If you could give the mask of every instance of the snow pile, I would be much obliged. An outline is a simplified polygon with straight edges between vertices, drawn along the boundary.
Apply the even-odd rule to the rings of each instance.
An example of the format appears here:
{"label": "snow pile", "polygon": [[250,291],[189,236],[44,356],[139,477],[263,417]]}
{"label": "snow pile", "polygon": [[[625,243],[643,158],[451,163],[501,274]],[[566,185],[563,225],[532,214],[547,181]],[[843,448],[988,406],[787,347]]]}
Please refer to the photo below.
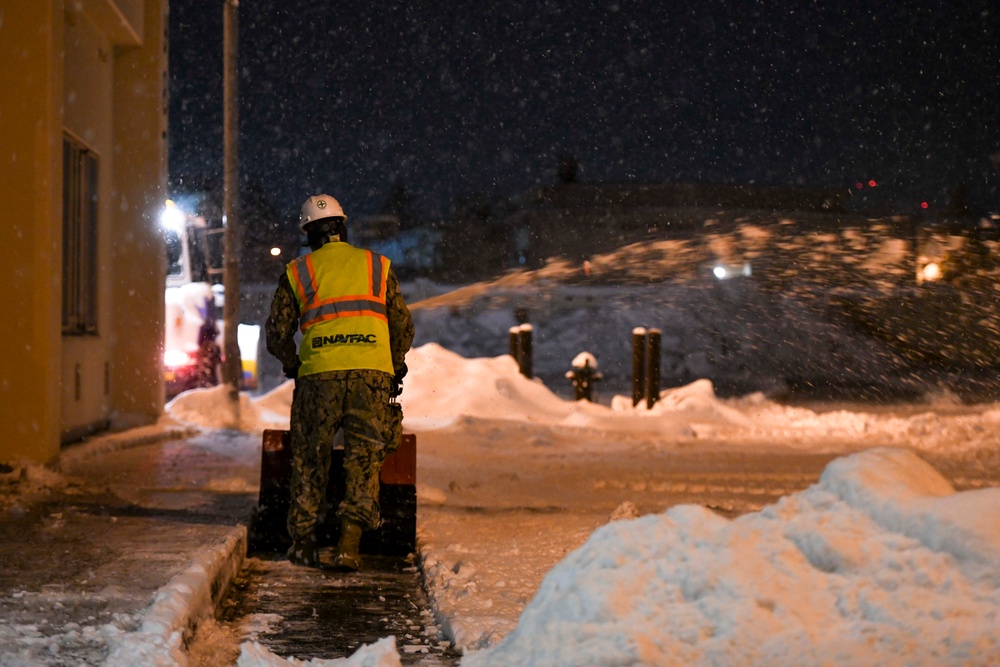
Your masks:
{"label": "snow pile", "polygon": [[289,421],[294,388],[294,381],[287,381],[260,397],[253,400],[252,404],[256,412],[256,417],[258,421],[258,428],[274,428],[287,429]]}
{"label": "snow pile", "polygon": [[[232,426],[233,420],[229,399],[228,389],[224,384],[215,387],[194,389],[180,394],[166,405],[165,410],[171,417],[183,423],[206,428],[228,428]],[[288,381],[262,396],[255,398],[244,392],[240,394],[239,431],[254,432],[266,429],[281,429],[286,431],[289,427],[290,409],[294,382]]]}
{"label": "snow pile", "polygon": [[[956,492],[944,478],[908,450],[991,455],[998,447],[999,410],[994,406],[963,406],[952,401],[884,410],[815,410],[778,404],[761,394],[721,400],[707,379],[663,391],[652,410],[617,396],[610,406],[562,400],[539,381],[522,377],[511,357],[467,359],[430,342],[409,352],[403,399],[406,430],[418,433],[427,466],[418,492],[421,509],[421,559],[439,626],[465,655],[463,665],[604,664],[851,664],[876,661],[986,662],[1000,651],[993,629],[1000,621],[1000,489]],[[724,448],[733,451],[792,450],[862,453],[835,460],[814,486],[731,521],[701,506],[683,505],[639,517],[635,501],[673,494],[670,483],[653,478],[626,480],[618,505],[599,509],[600,477],[580,488],[563,462],[578,457],[643,457],[647,451]],[[247,431],[287,427],[293,384],[288,381],[260,398],[243,397],[242,424]],[[226,428],[223,389],[184,393],[167,406],[172,417],[205,428]],[[342,664],[279,658],[252,641],[242,644],[241,666]],[[530,457],[530,465],[513,473],[508,462]],[[397,664],[389,652],[369,664]],[[427,471],[436,468],[439,476],[429,487]]]}
{"label": "snow pile", "polygon": [[635,415],[645,412],[651,416],[662,417],[666,416],[681,417],[693,422],[704,422],[732,424],[743,427],[751,426],[752,422],[749,418],[735,409],[728,407],[716,397],[713,384],[710,380],[702,379],[685,386],[662,391],[657,402],[650,409],[642,402],[633,408],[631,397],[617,396],[612,400],[612,409],[621,412],[632,411]]}
{"label": "snow pile", "polygon": [[279,657],[257,642],[244,642],[241,646],[241,651],[236,667],[400,667],[401,663],[400,657],[396,649],[395,637],[389,636],[384,638],[373,644],[363,646],[348,658],[338,659],[323,659],[299,660],[293,657],[287,658]]}
{"label": "snow pile", "polygon": [[409,352],[407,356],[408,374],[403,383],[404,392],[400,399],[404,412],[407,427],[422,430],[447,426],[460,417],[540,422],[558,421],[570,414],[572,405],[557,397],[540,382],[529,381],[518,373],[517,363],[510,355],[493,358],[466,359],[434,343],[429,343]]}
{"label": "snow pile", "polygon": [[[776,403],[759,392],[735,399],[719,399],[712,382],[704,378],[683,386],[663,390],[651,410],[641,403],[633,408],[631,397],[615,396],[608,405],[564,400],[537,379],[523,378],[511,356],[467,359],[432,342],[411,350],[406,357],[409,370],[400,399],[405,414],[404,429],[417,432],[448,428],[460,421],[479,420],[517,422],[574,431],[631,434],[652,434],[669,439],[723,439],[732,444],[756,445],[763,440],[781,439],[783,445],[816,451],[873,445],[917,446],[926,451],[972,450],[995,446],[994,430],[1000,426],[1000,409],[988,406],[964,407],[945,400],[910,414],[882,414],[844,410],[818,411]],[[165,406],[168,417],[190,427],[227,429],[232,421],[225,386],[184,392]],[[267,429],[288,429],[294,382],[288,381],[259,397],[241,394],[240,429],[249,433]]]}
{"label": "snow pile", "polygon": [[858,664],[914,662],[985,664],[1000,656],[1000,641],[995,632],[1000,616],[1000,488],[954,494],[948,482],[911,452],[877,448],[833,462],[819,483],[764,510],[729,521],[699,506],[676,506],[661,514],[607,524],[549,572],[533,601],[525,609],[515,631],[494,647],[466,655],[462,666],[570,664],[607,665],[640,664]]}
{"label": "snow pile", "polygon": [[[758,393],[735,399],[719,399],[712,382],[704,378],[680,387],[664,389],[651,410],[641,403],[633,408],[631,397],[613,396],[609,406],[560,398],[537,379],[530,380],[519,374],[516,361],[508,355],[492,358],[467,359],[432,342],[411,350],[406,357],[409,371],[400,400],[405,414],[404,428],[418,432],[445,428],[461,420],[494,420],[522,422],[555,428],[627,434],[654,433],[665,438],[693,439],[711,437],[734,443],[756,444],[760,440],[782,438],[783,444],[815,451],[852,442],[857,446],[914,444],[925,450],[972,450],[996,445],[993,427],[1000,427],[1000,410],[986,406],[960,409],[953,401],[931,404],[911,415],[881,414],[843,410],[819,412],[806,408],[782,405]],[[274,405],[274,393],[291,398],[287,383],[264,398]]]}

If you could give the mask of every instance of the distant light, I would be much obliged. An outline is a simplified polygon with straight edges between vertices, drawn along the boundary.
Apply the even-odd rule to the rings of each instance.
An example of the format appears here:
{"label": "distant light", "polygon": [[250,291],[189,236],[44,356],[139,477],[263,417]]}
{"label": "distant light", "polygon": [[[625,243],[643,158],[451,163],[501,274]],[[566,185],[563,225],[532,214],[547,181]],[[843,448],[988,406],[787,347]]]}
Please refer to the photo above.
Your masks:
{"label": "distant light", "polygon": [[855,188],[861,190],[859,189],[863,189],[864,185],[862,184],[864,183],[858,182],[855,184]]}
{"label": "distant light", "polygon": [[868,183],[869,187],[875,187],[877,186],[877,182],[873,179],[871,180],[869,180]]}
{"label": "distant light", "polygon": [[168,368],[174,369],[185,366],[191,365],[195,363],[195,359],[187,353],[180,350],[172,349],[164,351],[164,365]]}
{"label": "distant light", "polygon": [[160,215],[160,221],[162,226],[167,229],[179,230],[183,228],[186,219],[186,215],[173,201],[168,199],[163,210]]}
{"label": "distant light", "polygon": [[714,275],[719,279],[723,279],[726,277],[727,273],[725,268],[721,266],[716,266],[713,270]]}
{"label": "distant light", "polygon": [[922,281],[932,281],[939,280],[942,276],[942,272],[940,266],[935,262],[930,262],[923,267],[919,276]]}
{"label": "distant light", "polygon": [[273,247],[269,250],[271,255],[276,257],[280,255],[282,250],[278,247]]}
{"label": "distant light", "polygon": [[923,209],[927,209],[929,208],[929,204],[927,201],[923,201],[922,203],[921,201],[920,207]]}

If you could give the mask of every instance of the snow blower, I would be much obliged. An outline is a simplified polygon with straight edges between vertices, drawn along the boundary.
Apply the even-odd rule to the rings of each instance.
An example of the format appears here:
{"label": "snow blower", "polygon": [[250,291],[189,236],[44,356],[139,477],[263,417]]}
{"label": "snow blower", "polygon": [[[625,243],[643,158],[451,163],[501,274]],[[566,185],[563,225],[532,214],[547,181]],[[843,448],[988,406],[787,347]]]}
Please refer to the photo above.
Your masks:
{"label": "snow blower", "polygon": [[[386,457],[381,470],[379,502],[383,524],[377,530],[364,532],[360,551],[365,554],[393,556],[406,556],[416,548],[416,435],[403,433],[398,448]],[[259,499],[252,518],[249,533],[250,552],[264,552],[285,551],[290,544],[286,523],[290,500],[292,461],[289,430],[265,430],[263,434]],[[332,451],[326,506],[328,511],[317,528],[317,539],[320,547],[335,545],[339,538],[340,527],[333,511],[342,500],[345,484],[343,464],[344,450],[336,445]]]}

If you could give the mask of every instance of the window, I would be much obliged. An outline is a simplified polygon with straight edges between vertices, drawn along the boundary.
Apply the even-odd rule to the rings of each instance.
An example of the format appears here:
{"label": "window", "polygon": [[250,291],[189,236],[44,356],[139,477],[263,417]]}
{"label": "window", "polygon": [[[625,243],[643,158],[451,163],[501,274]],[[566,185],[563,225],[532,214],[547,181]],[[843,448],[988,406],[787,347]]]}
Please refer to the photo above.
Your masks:
{"label": "window", "polygon": [[98,162],[96,155],[71,137],[65,135],[63,157],[63,256],[62,325],[63,335],[97,334],[97,223]]}

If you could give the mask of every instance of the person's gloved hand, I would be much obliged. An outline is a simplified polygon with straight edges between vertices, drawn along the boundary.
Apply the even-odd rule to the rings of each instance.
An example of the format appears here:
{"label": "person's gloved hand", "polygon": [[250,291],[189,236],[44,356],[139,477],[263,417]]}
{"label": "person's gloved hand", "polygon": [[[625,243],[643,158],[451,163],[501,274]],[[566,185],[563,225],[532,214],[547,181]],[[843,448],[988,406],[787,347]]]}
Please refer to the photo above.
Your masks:
{"label": "person's gloved hand", "polygon": [[394,398],[402,394],[402,381],[408,371],[408,367],[404,363],[396,372],[391,382],[390,396]]}
{"label": "person's gloved hand", "polygon": [[298,375],[299,365],[294,367],[284,367],[283,370],[284,375],[289,379],[296,380]]}

